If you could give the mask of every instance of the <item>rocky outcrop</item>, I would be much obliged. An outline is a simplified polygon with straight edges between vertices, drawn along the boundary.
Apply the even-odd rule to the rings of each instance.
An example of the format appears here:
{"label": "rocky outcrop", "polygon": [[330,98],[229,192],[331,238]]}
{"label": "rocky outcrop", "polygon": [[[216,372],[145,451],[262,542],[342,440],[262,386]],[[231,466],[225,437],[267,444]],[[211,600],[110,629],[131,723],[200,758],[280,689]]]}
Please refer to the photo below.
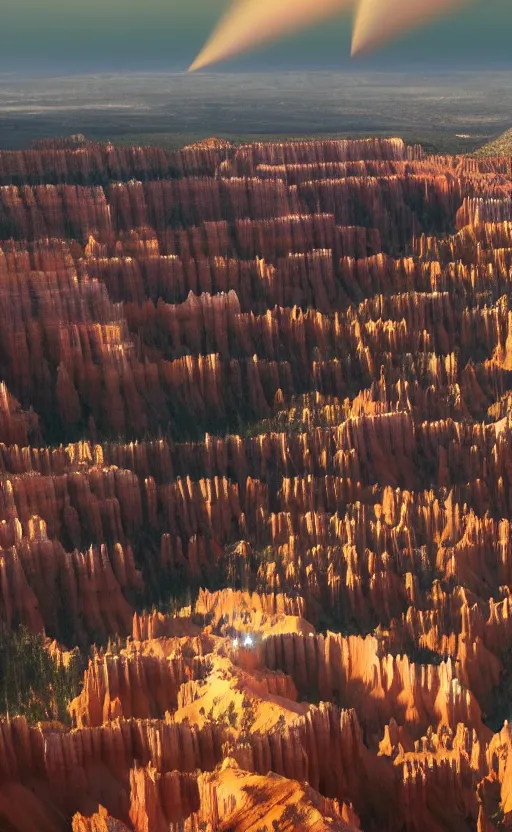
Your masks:
{"label": "rocky outcrop", "polygon": [[169,825],[183,820],[198,810],[200,801],[197,779],[194,775],[185,775],[177,771],[167,772],[162,775],[151,766],[133,769],[130,773],[130,805],[129,816],[134,832],[162,832],[169,829]]}
{"label": "rocky outcrop", "polygon": [[77,812],[72,819],[72,832],[129,832],[129,828],[119,820],[110,816],[105,808],[100,806],[98,812],[93,815],[86,817]]}
{"label": "rocky outcrop", "polygon": [[435,729],[442,724],[454,730],[459,723],[469,726],[482,736],[490,734],[482,725],[480,710],[473,696],[461,686],[451,661],[434,666],[415,665],[406,657],[379,656],[377,638],[349,637],[345,639],[328,633],[326,637],[289,634],[267,637],[264,642],[265,662],[270,668],[283,670],[291,676],[300,692],[324,700],[335,700],[346,707],[356,707],[367,730],[367,737],[380,737],[387,723],[393,719],[409,731],[412,736],[419,736],[431,726]]}
{"label": "rocky outcrop", "polygon": [[247,773],[240,769],[234,760],[227,758],[219,771],[209,775],[201,775],[198,780],[200,807],[197,820],[205,822],[207,830],[228,830],[257,829],[271,830],[277,827],[285,832],[294,830],[320,832],[331,830],[338,832],[352,832],[359,828],[357,815],[350,808],[335,801],[323,798],[309,786],[303,787],[297,782],[273,775],[265,778]]}
{"label": "rocky outcrop", "polygon": [[2,443],[9,446],[13,445],[28,446],[31,440],[36,440],[40,439],[38,420],[37,416],[33,410],[27,412],[22,410],[18,402],[10,395],[6,385],[2,382],[0,385],[0,435]]}
{"label": "rocky outcrop", "polygon": [[144,654],[134,650],[128,650],[122,655],[113,655],[108,653],[91,661],[85,673],[81,694],[70,704],[69,709],[75,726],[98,726],[120,717],[141,719],[164,718],[166,712],[177,709],[180,686],[190,680],[204,679],[207,675],[209,666],[208,659],[202,656],[186,657],[178,651],[166,658]]}
{"label": "rocky outcrop", "polygon": [[86,141],[83,136],[37,141],[30,150],[2,151],[0,158],[0,185],[29,185],[68,183],[76,185],[107,183],[113,179],[127,181],[134,179],[148,180],[169,177],[179,177],[195,175],[205,175],[212,176],[229,151],[230,145],[221,141],[197,143],[178,151],[166,151],[158,147],[116,147],[110,143],[102,144]]}

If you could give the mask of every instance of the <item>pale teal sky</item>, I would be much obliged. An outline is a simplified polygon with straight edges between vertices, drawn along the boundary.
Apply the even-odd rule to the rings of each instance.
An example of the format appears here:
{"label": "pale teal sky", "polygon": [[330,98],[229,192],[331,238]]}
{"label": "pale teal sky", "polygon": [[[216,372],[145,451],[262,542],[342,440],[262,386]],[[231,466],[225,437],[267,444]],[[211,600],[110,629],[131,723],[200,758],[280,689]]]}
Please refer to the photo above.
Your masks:
{"label": "pale teal sky", "polygon": [[[185,69],[202,45],[218,17],[227,6],[227,0],[72,0],[0,0],[1,13],[0,18],[0,71],[39,70],[75,71]],[[512,64],[512,0],[479,0],[441,24],[437,23],[395,43],[372,58],[373,64],[385,66],[392,62],[406,63],[410,60],[436,67],[442,64],[477,65]],[[259,67],[286,68],[345,65],[349,50],[349,17],[340,18],[338,22],[322,26],[225,66],[230,69]]]}

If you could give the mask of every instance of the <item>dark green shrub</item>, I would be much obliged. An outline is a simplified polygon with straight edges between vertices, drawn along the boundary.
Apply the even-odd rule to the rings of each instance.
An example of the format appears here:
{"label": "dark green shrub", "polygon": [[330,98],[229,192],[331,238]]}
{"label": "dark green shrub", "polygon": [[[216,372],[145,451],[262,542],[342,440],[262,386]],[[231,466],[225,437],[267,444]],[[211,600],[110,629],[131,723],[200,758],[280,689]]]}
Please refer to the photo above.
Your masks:
{"label": "dark green shrub", "polygon": [[23,627],[15,631],[0,632],[0,710],[9,716],[24,715],[31,722],[56,720],[66,723],[71,722],[66,708],[70,701],[78,694],[82,671],[80,658],[78,654],[71,661],[68,667],[52,657],[44,645],[43,637],[39,634],[35,635]]}

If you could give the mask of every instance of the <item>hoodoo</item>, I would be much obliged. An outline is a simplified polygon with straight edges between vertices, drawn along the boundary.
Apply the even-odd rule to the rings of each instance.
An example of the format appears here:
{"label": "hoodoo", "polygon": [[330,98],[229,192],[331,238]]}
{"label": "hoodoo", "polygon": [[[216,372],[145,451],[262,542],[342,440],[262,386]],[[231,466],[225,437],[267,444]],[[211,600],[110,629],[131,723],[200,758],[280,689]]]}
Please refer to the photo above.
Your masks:
{"label": "hoodoo", "polygon": [[509,716],[512,620],[512,427],[511,192],[510,159],[430,156],[398,139],[330,140],[243,145],[210,139],[176,151],[95,143],[78,138],[0,154],[0,748],[0,828],[13,832],[293,832],[466,832],[502,830],[512,823]]}

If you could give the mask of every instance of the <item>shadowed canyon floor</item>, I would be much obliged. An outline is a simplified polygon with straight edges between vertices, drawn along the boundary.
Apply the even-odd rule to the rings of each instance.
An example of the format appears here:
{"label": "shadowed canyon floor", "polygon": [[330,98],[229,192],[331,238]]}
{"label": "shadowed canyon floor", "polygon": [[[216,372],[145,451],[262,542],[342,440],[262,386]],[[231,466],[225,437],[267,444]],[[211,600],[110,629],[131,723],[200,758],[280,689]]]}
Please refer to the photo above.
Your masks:
{"label": "shadowed canyon floor", "polygon": [[0,708],[0,828],[5,832],[252,832],[348,830],[371,832],[494,832],[512,827],[512,732],[508,723],[512,693],[512,419],[512,209],[512,159],[429,155],[397,138],[233,146],[214,139],[171,152],[155,147],[120,147],[69,140],[46,141],[29,150],[0,151]]}

